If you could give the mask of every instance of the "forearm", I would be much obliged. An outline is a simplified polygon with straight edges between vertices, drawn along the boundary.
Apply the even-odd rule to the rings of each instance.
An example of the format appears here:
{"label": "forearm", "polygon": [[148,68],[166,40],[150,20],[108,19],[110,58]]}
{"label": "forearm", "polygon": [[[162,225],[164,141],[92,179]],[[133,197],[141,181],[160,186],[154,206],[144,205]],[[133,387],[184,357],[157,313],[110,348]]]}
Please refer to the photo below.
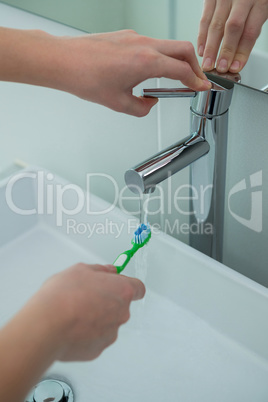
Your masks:
{"label": "forearm", "polygon": [[34,297],[0,332],[0,401],[17,402],[23,401],[29,391],[36,383],[49,366],[52,364],[57,357],[59,350],[60,339],[57,339],[58,330],[56,321],[53,321],[53,314],[49,314],[49,310],[46,305],[42,306]]}
{"label": "forearm", "polygon": [[62,59],[61,48],[59,44],[60,38],[55,37],[39,30],[21,30],[5,28],[0,28],[0,80],[31,84],[61,89],[60,78],[60,70],[64,61]]}

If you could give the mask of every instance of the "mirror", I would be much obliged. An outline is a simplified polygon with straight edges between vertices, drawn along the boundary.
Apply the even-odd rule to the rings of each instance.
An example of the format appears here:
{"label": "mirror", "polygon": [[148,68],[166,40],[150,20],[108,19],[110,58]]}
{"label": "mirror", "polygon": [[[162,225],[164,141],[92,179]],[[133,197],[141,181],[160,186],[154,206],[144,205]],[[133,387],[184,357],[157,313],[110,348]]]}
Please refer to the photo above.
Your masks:
{"label": "mirror", "polygon": [[[96,32],[105,32],[129,28],[135,29],[138,33],[157,38],[169,39],[177,39],[190,41],[196,46],[199,23],[203,6],[203,2],[199,0],[190,0],[186,1],[178,0],[162,0],[157,2],[154,0],[74,0],[5,0],[1,2],[33,13],[48,18],[89,33]],[[268,92],[268,76],[267,72],[268,60],[268,27],[267,22],[263,27],[261,35],[258,39],[254,49],[246,66],[241,73],[241,84],[259,90]]]}

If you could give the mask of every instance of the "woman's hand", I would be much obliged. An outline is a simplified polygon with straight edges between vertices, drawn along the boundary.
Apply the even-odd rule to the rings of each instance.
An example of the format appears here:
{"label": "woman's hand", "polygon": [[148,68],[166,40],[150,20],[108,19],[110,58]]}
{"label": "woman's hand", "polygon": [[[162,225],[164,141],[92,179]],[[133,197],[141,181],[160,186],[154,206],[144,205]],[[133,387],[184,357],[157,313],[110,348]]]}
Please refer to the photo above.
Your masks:
{"label": "woman's hand", "polygon": [[140,280],[118,275],[115,266],[89,265],[80,263],[50,278],[43,286],[37,295],[42,303],[51,307],[51,318],[59,322],[58,328],[59,332],[55,331],[55,345],[59,339],[57,359],[62,360],[91,360],[95,358],[108,346],[116,340],[119,327],[129,319],[129,308],[131,302],[142,298],[145,293],[145,288]]}
{"label": "woman's hand", "polygon": [[[198,42],[198,54],[203,57],[203,62],[202,66],[204,71],[208,71],[214,68],[217,59],[216,68],[219,72],[228,72],[237,73],[244,67],[248,59],[252,49],[261,31],[262,26],[268,18],[268,0],[205,0],[199,31]],[[222,46],[218,58],[217,55],[222,41]]]}
{"label": "woman's hand", "polygon": [[0,401],[16,402],[24,400],[30,389],[37,383],[41,376],[55,360],[70,361],[78,361],[91,360],[97,357],[104,349],[115,341],[120,326],[128,320],[130,303],[143,297],[145,292],[144,285],[138,279],[130,278],[117,274],[115,266],[88,265],[80,263],[51,277],[7,325],[0,329]]}
{"label": "woman's hand", "polygon": [[145,116],[156,103],[157,99],[137,97],[132,95],[132,91],[134,87],[149,78],[164,77],[182,81],[182,83],[194,90],[208,90],[211,85],[199,66],[192,43],[186,42],[154,39],[140,35],[133,31],[129,30],[100,34],[94,34],[77,37],[56,37],[40,31],[26,31],[0,28],[0,80],[20,82],[44,86],[65,91],[87,100],[101,104],[117,111],[137,116]]}
{"label": "woman's hand", "polygon": [[192,43],[186,42],[154,39],[138,35],[136,32],[127,30],[105,34],[89,35],[78,38],[62,39],[62,48],[69,56],[66,65],[71,66],[71,70],[66,71],[66,79],[62,84],[62,88],[83,98],[106,106],[114,110],[137,116],[145,116],[157,101],[156,99],[136,97],[132,95],[133,88],[140,83],[148,78],[165,77],[181,81],[187,86],[195,90],[207,90],[210,86],[198,63]]}

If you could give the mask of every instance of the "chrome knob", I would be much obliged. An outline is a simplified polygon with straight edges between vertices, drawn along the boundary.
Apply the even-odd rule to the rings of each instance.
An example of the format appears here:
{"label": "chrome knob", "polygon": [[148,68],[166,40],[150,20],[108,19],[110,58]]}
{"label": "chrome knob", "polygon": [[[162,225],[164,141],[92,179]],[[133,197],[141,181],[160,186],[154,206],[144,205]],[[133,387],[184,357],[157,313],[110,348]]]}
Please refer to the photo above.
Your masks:
{"label": "chrome knob", "polygon": [[39,382],[27,397],[26,402],[73,402],[74,400],[73,393],[69,385],[62,381],[50,379]]}
{"label": "chrome knob", "polygon": [[47,380],[48,381],[44,381],[37,385],[34,394],[34,402],[65,402],[66,400],[64,393],[63,386],[62,388],[61,384],[55,381]]}

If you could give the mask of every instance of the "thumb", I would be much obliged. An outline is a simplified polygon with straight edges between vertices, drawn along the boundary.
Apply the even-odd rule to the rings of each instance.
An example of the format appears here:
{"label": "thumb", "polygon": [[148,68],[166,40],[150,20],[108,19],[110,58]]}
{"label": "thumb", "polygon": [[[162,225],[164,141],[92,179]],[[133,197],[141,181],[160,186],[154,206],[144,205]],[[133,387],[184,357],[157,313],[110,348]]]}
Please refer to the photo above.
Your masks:
{"label": "thumb", "polygon": [[147,115],[150,111],[153,106],[157,104],[158,100],[157,98],[153,98],[137,97],[133,95],[129,95],[128,104],[128,108],[126,108],[125,113],[138,117],[143,117]]}

